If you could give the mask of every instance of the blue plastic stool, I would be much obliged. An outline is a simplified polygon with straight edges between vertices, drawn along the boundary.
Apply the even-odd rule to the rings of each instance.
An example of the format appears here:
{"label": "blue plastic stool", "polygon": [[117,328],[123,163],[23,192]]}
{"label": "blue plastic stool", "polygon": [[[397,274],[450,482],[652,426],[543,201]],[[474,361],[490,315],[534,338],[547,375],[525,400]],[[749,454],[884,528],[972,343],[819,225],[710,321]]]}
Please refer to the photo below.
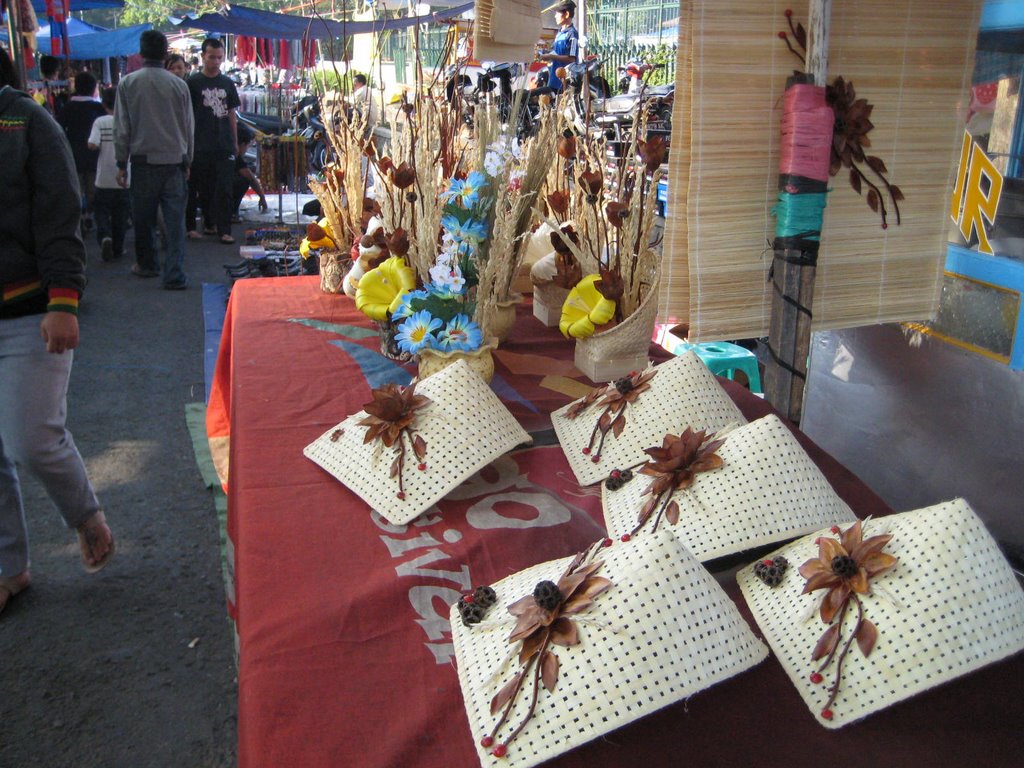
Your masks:
{"label": "blue plastic stool", "polygon": [[750,392],[763,393],[760,377],[757,358],[752,352],[741,346],[727,342],[708,342],[690,345],[694,352],[707,366],[712,373],[733,380],[736,369],[741,371],[747,376]]}

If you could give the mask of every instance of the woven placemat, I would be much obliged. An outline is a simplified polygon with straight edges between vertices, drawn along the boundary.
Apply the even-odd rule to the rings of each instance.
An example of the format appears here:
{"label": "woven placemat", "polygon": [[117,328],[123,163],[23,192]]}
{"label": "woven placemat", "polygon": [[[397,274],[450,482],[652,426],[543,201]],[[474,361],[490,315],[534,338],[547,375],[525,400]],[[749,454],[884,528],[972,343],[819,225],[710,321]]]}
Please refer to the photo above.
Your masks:
{"label": "woven placemat", "polygon": [[[690,488],[676,491],[672,498],[681,508],[678,523],[671,528],[693,554],[702,561],[793,538],[825,526],[854,520],[855,516],[846,503],[842,501],[787,427],[773,414],[728,432],[723,445],[717,452],[724,462],[721,468],[697,474]],[[633,479],[617,490],[603,489],[605,523],[610,536],[618,537],[635,529],[641,509],[650,496],[644,494],[653,479],[635,471]],[[653,518],[645,525],[652,528]],[[661,445],[660,438],[651,445]],[[669,525],[665,519],[659,526]]]}
{"label": "woven placemat", "polygon": [[594,598],[590,608],[574,616],[580,644],[569,647],[553,646],[558,662],[557,684],[552,692],[540,685],[535,710],[523,729],[507,746],[507,755],[500,759],[491,754],[526,718],[533,693],[533,678],[529,675],[505,723],[488,748],[481,744],[498,722],[501,714],[491,715],[490,701],[520,670],[518,651],[523,641],[507,642],[516,622],[505,607],[527,595],[543,580],[558,581],[573,557],[544,563],[514,574],[493,585],[498,600],[481,623],[466,628],[454,607],[451,616],[459,678],[472,734],[482,764],[525,768],[542,762],[742,672],[766,658],[767,652],[717,582],[668,532],[662,531],[627,542],[614,542],[609,546],[594,545],[592,560],[604,563],[595,575],[611,580],[612,586]]}
{"label": "woven placemat", "polygon": [[[552,422],[563,450],[580,485],[589,485],[605,479],[611,469],[629,466],[645,459],[644,449],[661,442],[663,435],[673,431],[680,432],[686,427],[716,431],[732,425],[747,423],[745,418],[706,366],[691,350],[682,355],[655,367],[656,375],[650,380],[650,388],[625,408],[626,429],[618,436],[609,433],[602,447],[599,461],[593,461],[594,451],[585,453],[598,420],[605,409],[598,405],[600,398],[574,418],[567,417],[574,404],[563,407],[552,414]],[[602,389],[615,388],[613,382]]]}
{"label": "woven placemat", "polygon": [[[838,538],[827,529],[807,536],[768,556],[783,556],[790,562],[779,586],[770,588],[754,575],[753,565],[739,572],[737,579],[753,615],[783,667],[818,722],[829,728],[838,728],[1024,649],[1024,593],[993,538],[966,502],[960,499],[922,509],[864,522],[863,539],[884,534],[892,535],[883,550],[899,559],[893,568],[870,579],[870,593],[861,597],[865,617],[877,627],[877,642],[866,659],[854,641],[844,660],[838,696],[830,705],[828,699],[835,676],[835,662],[820,672],[820,683],[810,679],[823,661],[812,662],[812,651],[827,627],[815,609],[824,590],[801,594],[806,581],[797,570],[805,561],[818,557],[817,537]],[[858,613],[851,607],[840,634],[840,648],[852,634]],[[820,714],[827,704],[832,716],[830,720]]]}
{"label": "woven placemat", "polygon": [[477,471],[518,445],[530,443],[533,439],[522,428],[484,381],[462,360],[417,384],[416,394],[427,396],[432,402],[415,418],[415,431],[425,440],[427,447],[423,470],[418,470],[419,460],[408,450],[402,477],[404,498],[399,498],[398,479],[388,476],[395,453],[377,443],[363,444],[366,427],[357,424],[367,414],[363,411],[354,414],[326,432],[305,448],[304,454],[351,489],[392,524],[404,524],[412,520]]}

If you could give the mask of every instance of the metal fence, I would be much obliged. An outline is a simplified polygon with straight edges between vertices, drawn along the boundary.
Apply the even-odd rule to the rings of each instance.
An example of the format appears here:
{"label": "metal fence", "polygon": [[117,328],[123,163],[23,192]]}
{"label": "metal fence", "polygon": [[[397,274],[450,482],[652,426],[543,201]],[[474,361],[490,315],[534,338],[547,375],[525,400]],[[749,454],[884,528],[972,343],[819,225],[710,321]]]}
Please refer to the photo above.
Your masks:
{"label": "metal fence", "polygon": [[673,23],[680,17],[680,5],[678,0],[640,0],[599,0],[587,9],[587,34],[593,43],[603,45],[636,43],[657,45],[675,43],[677,36],[678,25]]}

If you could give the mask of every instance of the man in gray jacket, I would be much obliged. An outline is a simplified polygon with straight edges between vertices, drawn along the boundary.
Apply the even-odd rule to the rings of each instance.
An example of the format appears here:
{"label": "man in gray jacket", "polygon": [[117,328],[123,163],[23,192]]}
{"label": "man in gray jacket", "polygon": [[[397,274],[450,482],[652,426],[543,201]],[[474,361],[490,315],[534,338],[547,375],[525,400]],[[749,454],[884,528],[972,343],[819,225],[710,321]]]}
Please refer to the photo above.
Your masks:
{"label": "man in gray jacket", "polygon": [[128,187],[128,163],[131,163],[131,193],[135,234],[136,261],[131,272],[140,277],[156,277],[160,273],[154,237],[158,207],[162,211],[167,233],[167,252],[163,269],[163,284],[165,289],[178,290],[188,287],[183,267],[185,242],[185,208],[188,196],[187,181],[193,153],[194,120],[189,90],[183,81],[163,67],[168,48],[166,36],[155,30],[147,30],[140,35],[140,53],[144,61],[142,68],[123,78],[118,86],[114,117],[114,143],[119,185]]}

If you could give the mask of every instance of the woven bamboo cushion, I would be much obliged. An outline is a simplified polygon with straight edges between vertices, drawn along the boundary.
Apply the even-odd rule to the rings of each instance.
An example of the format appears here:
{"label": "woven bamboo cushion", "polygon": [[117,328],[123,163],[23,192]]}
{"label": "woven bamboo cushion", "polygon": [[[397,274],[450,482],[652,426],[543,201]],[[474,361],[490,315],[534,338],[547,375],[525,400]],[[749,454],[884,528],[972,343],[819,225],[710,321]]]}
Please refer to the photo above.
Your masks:
{"label": "woven bamboo cushion", "polygon": [[651,381],[650,388],[625,408],[626,428],[617,438],[610,432],[604,442],[599,463],[592,462],[592,454],[584,454],[594,428],[604,408],[593,404],[574,419],[566,417],[572,404],[552,413],[552,422],[561,445],[578,482],[584,486],[606,479],[611,469],[629,466],[645,459],[644,449],[661,443],[662,436],[674,430],[680,432],[686,427],[716,431],[731,425],[747,423],[740,411],[704,364],[691,350],[654,368],[658,372]]}
{"label": "woven bamboo cushion", "polygon": [[[509,744],[507,756],[498,760],[479,742],[492,731],[501,716],[490,714],[490,701],[520,668],[517,653],[521,642],[510,645],[507,640],[515,623],[505,607],[526,595],[542,580],[557,581],[573,558],[551,561],[523,570],[493,585],[498,600],[481,623],[466,628],[453,607],[451,619],[458,672],[470,726],[483,766],[531,767],[748,669],[766,657],[767,649],[758,641],[720,586],[674,537],[663,531],[597,549],[592,559],[604,562],[597,574],[610,580],[613,586],[595,598],[591,608],[575,616],[581,643],[570,648],[554,647],[559,663],[558,681],[553,693],[540,686],[535,712],[521,733]],[[494,738],[500,744],[526,717],[532,692],[532,677],[518,698],[510,716]]]}
{"label": "woven bamboo cushion", "polygon": [[351,489],[392,524],[404,524],[412,520],[477,471],[516,446],[532,440],[482,379],[462,360],[417,384],[416,392],[429,398],[433,402],[419,413],[413,426],[427,443],[426,468],[421,472],[413,452],[407,448],[403,473],[404,499],[399,498],[398,478],[389,477],[389,473],[395,454],[378,443],[363,444],[366,428],[357,424],[367,413],[360,411],[329,430],[305,448],[304,454]]}
{"label": "woven bamboo cushion", "polygon": [[[828,525],[854,520],[855,516],[845,502],[841,500],[787,427],[773,414],[728,432],[723,445],[717,452],[724,462],[721,468],[697,474],[690,488],[676,491],[673,498],[682,508],[677,525],[669,526],[697,558],[704,561],[763,545],[796,537]],[[652,481],[650,477],[635,472],[635,478],[618,490],[603,489],[605,521],[609,535],[617,537],[636,528],[639,511],[650,497],[643,494]],[[660,438],[651,445],[661,445]],[[663,518],[660,526],[669,525]]]}
{"label": "woven bamboo cushion", "polygon": [[[993,538],[966,502],[960,499],[930,507],[864,522],[864,538],[888,533],[893,536],[883,550],[899,558],[894,568],[871,579],[870,593],[862,597],[865,617],[876,625],[879,637],[870,655],[865,659],[854,642],[844,661],[839,695],[831,706],[832,720],[821,717],[834,677],[834,665],[822,671],[823,681],[816,684],[809,677],[822,662],[811,662],[812,650],[826,628],[816,609],[823,591],[801,595],[806,580],[797,572],[802,563],[818,556],[817,536],[836,537],[826,529],[806,536],[768,556],[784,556],[790,562],[780,585],[772,589],[755,577],[751,565],[736,576],[753,615],[776,656],[816,719],[827,728],[838,728],[1024,649],[1024,593]],[[840,637],[840,645],[852,634],[857,612],[851,609]]]}

